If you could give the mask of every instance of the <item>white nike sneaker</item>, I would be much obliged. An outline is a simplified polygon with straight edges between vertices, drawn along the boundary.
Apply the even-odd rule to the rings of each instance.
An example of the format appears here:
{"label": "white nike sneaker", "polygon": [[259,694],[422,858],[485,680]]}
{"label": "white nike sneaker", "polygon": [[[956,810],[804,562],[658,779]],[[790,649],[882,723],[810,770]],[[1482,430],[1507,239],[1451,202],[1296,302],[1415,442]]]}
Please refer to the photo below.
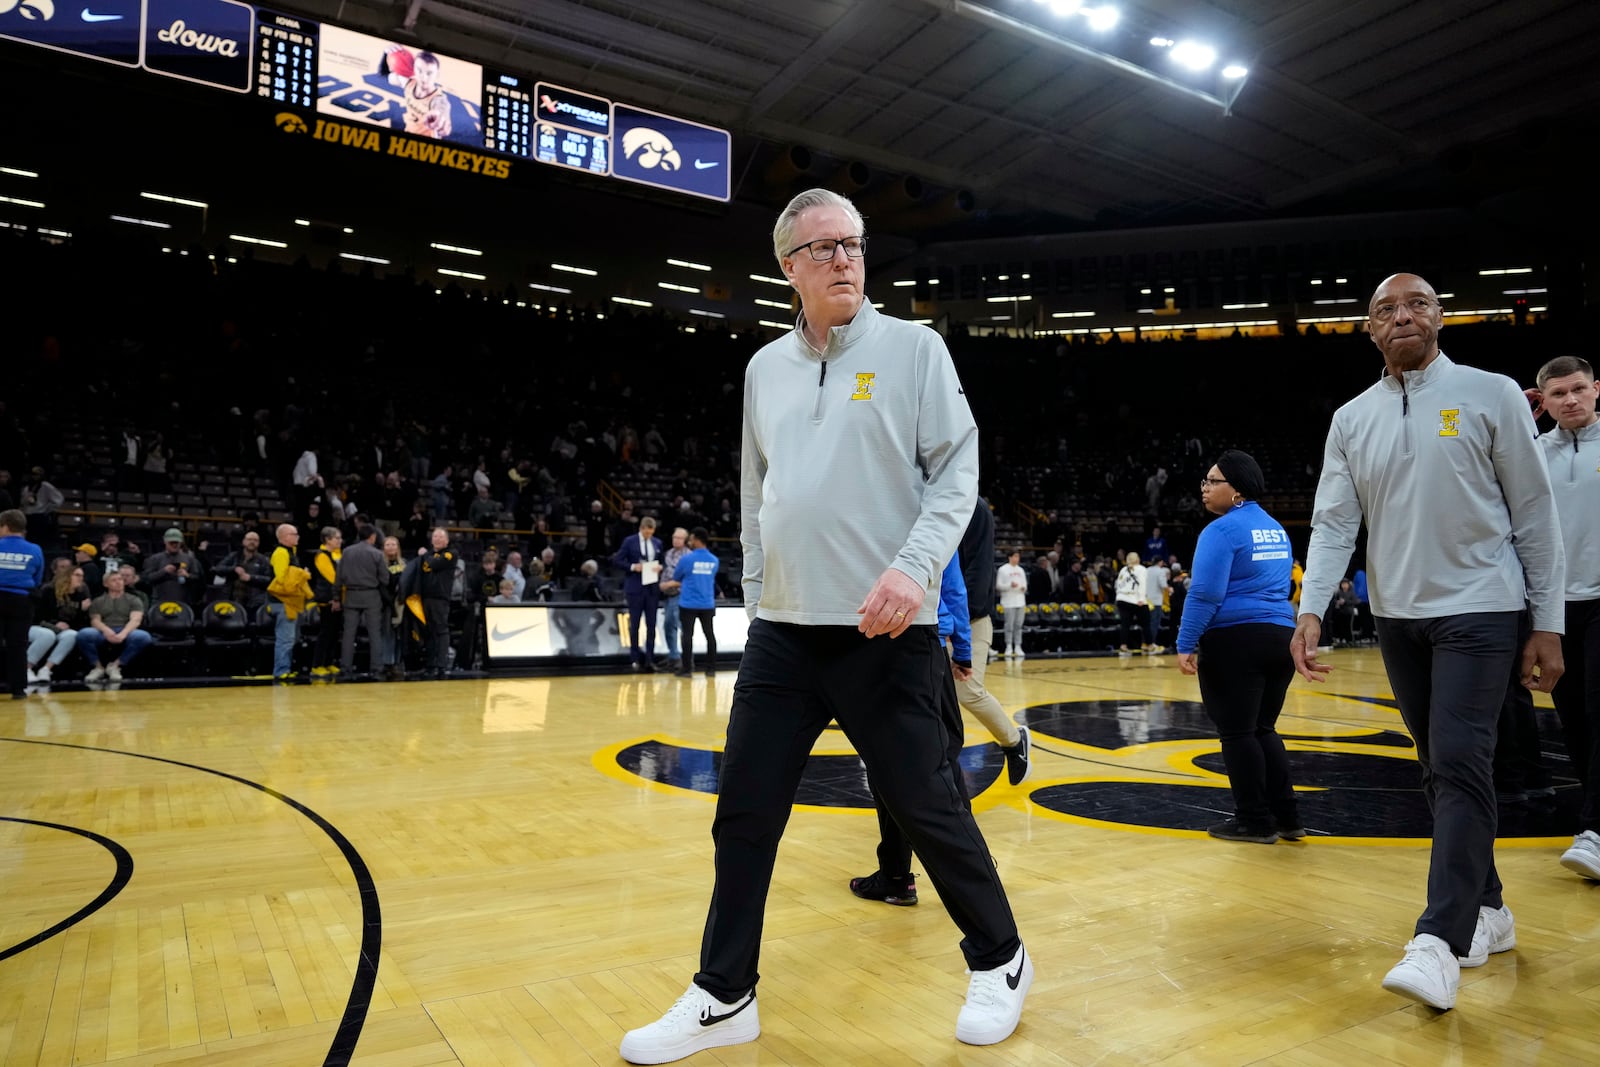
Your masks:
{"label": "white nike sneaker", "polygon": [[1585,830],[1576,836],[1571,847],[1561,856],[1560,861],[1562,866],[1579,874],[1587,879],[1600,881],[1600,835],[1591,830]]}
{"label": "white nike sneaker", "polygon": [[993,969],[972,971],[966,1001],[957,1017],[956,1038],[966,1044],[979,1045],[997,1044],[1012,1035],[1018,1024],[1024,1001],[1034,976],[1034,965],[1024,946],[1020,946],[1009,963]]}
{"label": "white nike sneaker", "polygon": [[1474,934],[1468,955],[1460,958],[1460,968],[1474,968],[1486,963],[1489,955],[1508,951],[1516,946],[1516,936],[1513,915],[1506,906],[1496,909],[1480,906]]}
{"label": "white nike sneaker", "polygon": [[626,1033],[620,1044],[620,1054],[627,1062],[635,1064],[661,1064],[675,1061],[705,1049],[754,1041],[761,1034],[754,990],[732,1004],[722,1002],[695,984],[691,984],[685,994],[656,1022]]}
{"label": "white nike sneaker", "polygon": [[1406,945],[1404,958],[1390,970],[1381,983],[1384,989],[1442,1011],[1449,1010],[1455,1006],[1459,984],[1459,962],[1446,942],[1432,934],[1418,934]]}

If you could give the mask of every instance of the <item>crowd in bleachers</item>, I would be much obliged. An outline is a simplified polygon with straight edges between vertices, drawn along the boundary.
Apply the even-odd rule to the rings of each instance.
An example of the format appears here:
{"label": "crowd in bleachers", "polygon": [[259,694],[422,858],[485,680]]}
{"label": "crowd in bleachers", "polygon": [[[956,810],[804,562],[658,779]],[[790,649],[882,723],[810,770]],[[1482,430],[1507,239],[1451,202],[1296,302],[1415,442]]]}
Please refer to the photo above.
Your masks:
{"label": "crowd in bleachers", "polygon": [[[166,253],[17,244],[25,263],[0,334],[8,354],[7,393],[0,401],[0,495],[29,511],[29,535],[97,597],[111,562],[158,604],[145,623],[192,673],[244,655],[260,641],[265,583],[240,577],[252,558],[271,554],[279,522],[292,522],[313,549],[332,526],[348,541],[368,522],[412,556],[436,525],[449,528],[474,577],[486,552],[520,599],[621,598],[609,557],[647,513],[671,529],[705,525],[723,562],[721,593],[738,597],[738,446],[743,363],[766,336],[738,335],[710,319],[686,325],[665,315],[567,305],[527,307],[526,293],[483,294],[396,277],[214,259],[202,248]],[[957,325],[948,338],[982,434],[982,490],[996,507],[999,546],[1018,545],[1051,585],[1030,598],[1036,650],[1112,647],[1105,609],[1121,559],[1160,524],[1168,533],[1166,619],[1141,645],[1165,645],[1182,591],[1182,560],[1203,522],[1195,486],[1217,448],[1241,447],[1257,456],[1268,478],[1267,511],[1304,529],[1330,411],[1376,375],[1379,363],[1364,334],[1148,343],[970,337]],[[1492,323],[1446,333],[1453,358],[1524,375],[1532,326],[1507,345],[1509,327]],[[56,611],[71,629],[83,598],[52,583],[57,605],[41,594],[40,622]],[[461,612],[475,610],[474,580],[461,581]],[[183,566],[166,572],[173,533]],[[472,665],[478,650],[461,646],[456,662]]]}

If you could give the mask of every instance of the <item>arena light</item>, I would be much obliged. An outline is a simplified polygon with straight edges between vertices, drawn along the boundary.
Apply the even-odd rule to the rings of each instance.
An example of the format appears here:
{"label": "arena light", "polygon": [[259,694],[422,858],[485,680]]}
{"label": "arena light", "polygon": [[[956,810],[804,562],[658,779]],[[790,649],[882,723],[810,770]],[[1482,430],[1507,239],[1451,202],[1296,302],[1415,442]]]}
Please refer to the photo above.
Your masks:
{"label": "arena light", "polygon": [[109,217],[114,221],[153,228],[172,229],[170,223],[114,214]]}
{"label": "arena light", "polygon": [[430,242],[430,248],[445,252],[480,257],[483,255],[483,251],[467,247],[435,242]]}
{"label": "arena light", "polygon": [[4,166],[0,166],[0,173],[10,174],[14,176],[37,179],[40,175],[36,172],[23,169]]}
{"label": "arena light", "polygon": [[[36,231],[40,234],[61,238],[70,238],[74,235],[69,231],[65,231],[41,227]],[[1537,291],[1542,292],[1545,290],[1538,290]]]}
{"label": "arena light", "polygon": [[761,319],[757,324],[773,328],[787,330],[793,330],[794,326],[790,323]]}
{"label": "arena light", "polygon": [[152,192],[141,192],[140,197],[147,199],[197,208],[204,210],[209,208],[209,204],[205,202],[164,194]]}
{"label": "arena light", "polygon": [[1096,313],[1092,311],[1070,311],[1068,312],[1059,312],[1051,314],[1053,318],[1093,317]]}
{"label": "arena light", "polygon": [[1116,27],[1120,21],[1120,12],[1115,8],[1108,5],[1103,5],[1099,7],[1087,10],[1084,13],[1090,27],[1097,32],[1108,32]]}
{"label": "arena light", "polygon": [[19,206],[39,209],[43,209],[46,205],[42,202],[27,199],[11,197],[0,195],[0,203],[7,203]]}
{"label": "arena light", "polygon": [[1261,309],[1269,306],[1268,302],[1250,302],[1248,303],[1226,303],[1221,306],[1223,310]]}
{"label": "arena light", "polygon": [[699,309],[690,309],[690,314],[703,317],[717,319],[725,319],[725,314]]}
{"label": "arena light", "polygon": [[1351,304],[1357,303],[1357,299],[1353,297],[1348,297],[1344,298],[1332,298],[1318,299],[1313,301],[1313,305],[1328,305]]}
{"label": "arena light", "polygon": [[1514,267],[1510,268],[1497,268],[1478,270],[1479,276],[1495,276],[1532,273],[1535,268],[1529,267]]}
{"label": "arena light", "polygon": [[578,266],[556,263],[550,263],[550,268],[556,270],[590,277],[594,277],[598,275],[598,271],[589,268]]}
{"label": "arena light", "polygon": [[761,298],[755,298],[753,302],[757,305],[786,311],[792,309],[792,303],[774,301]]}
{"label": "arena light", "polygon": [[1207,69],[1216,61],[1216,50],[1208,45],[1191,41],[1182,41],[1172,46],[1171,57],[1173,61],[1190,70],[1199,72]]}
{"label": "arena light", "polygon": [[457,270],[452,268],[436,267],[436,272],[446,276],[477,281],[486,281],[486,275],[478,273]]}
{"label": "arena light", "polygon": [[570,295],[573,291],[567,288],[539,283],[528,283],[529,287],[541,291],[550,292],[565,295]]}
{"label": "arena light", "polygon": [[239,234],[229,234],[229,239],[243,243],[255,245],[282,249],[288,247],[287,243],[274,240]]}
{"label": "arena light", "polygon": [[705,272],[709,272],[712,270],[711,266],[691,261],[669,258],[666,262],[673,266]]}
{"label": "arena light", "polygon": [[353,261],[383,265],[389,265],[391,261],[385,258],[369,256],[354,253],[344,252],[339,252],[339,258]]}
{"label": "arena light", "polygon": [[[1503,295],[1519,295],[1544,294],[1548,292],[1548,288],[1526,288],[1520,289],[1503,290]],[[47,231],[41,228],[39,232],[44,233],[53,231]]]}
{"label": "arena light", "polygon": [[933,325],[933,320],[930,318],[921,318],[909,320],[912,324],[929,325],[929,326]]}
{"label": "arena light", "polygon": [[305,227],[309,227],[311,224],[310,220],[298,218],[293,220],[295,225]]}
{"label": "arena light", "polygon": [[910,287],[915,285],[916,283],[915,279],[905,279],[892,282],[893,287]]}
{"label": "arena light", "polygon": [[663,281],[659,281],[657,286],[663,289],[680,292],[696,294],[700,292],[700,288]]}
{"label": "arena light", "polygon": [[647,308],[654,307],[651,302],[631,298],[627,297],[615,295],[611,298],[613,302],[626,305]]}
{"label": "arena light", "polygon": [[751,274],[747,276],[754,281],[785,287],[789,287],[790,283],[785,279],[777,278],[770,276],[755,274]]}
{"label": "arena light", "polygon": [[999,303],[1025,301],[1031,301],[1032,295],[1017,295],[1015,296],[999,296],[986,298],[986,302],[993,303]]}
{"label": "arena light", "polygon": [[1236,80],[1244,78],[1248,75],[1248,68],[1242,65],[1235,63],[1230,63],[1222,68],[1221,73],[1222,77],[1231,80]]}

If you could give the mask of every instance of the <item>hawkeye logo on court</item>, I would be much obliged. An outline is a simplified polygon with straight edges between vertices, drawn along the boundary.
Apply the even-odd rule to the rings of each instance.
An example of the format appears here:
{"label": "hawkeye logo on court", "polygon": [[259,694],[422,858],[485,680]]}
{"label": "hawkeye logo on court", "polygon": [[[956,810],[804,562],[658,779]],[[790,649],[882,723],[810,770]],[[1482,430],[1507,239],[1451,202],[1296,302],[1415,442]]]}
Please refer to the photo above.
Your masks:
{"label": "hawkeye logo on court", "polygon": [[1440,412],[1439,437],[1459,437],[1459,409],[1442,409]]}
{"label": "hawkeye logo on court", "polygon": [[313,139],[356,149],[404,158],[499,179],[510,178],[510,161],[432,141],[419,140],[395,135],[384,129],[317,118],[310,128],[293,112],[279,112],[274,123],[281,131],[292,134],[310,133]]}
{"label": "hawkeye logo on court", "polygon": [[849,399],[853,400],[869,401],[873,399],[872,391],[874,386],[875,372],[856,373],[855,390]]}

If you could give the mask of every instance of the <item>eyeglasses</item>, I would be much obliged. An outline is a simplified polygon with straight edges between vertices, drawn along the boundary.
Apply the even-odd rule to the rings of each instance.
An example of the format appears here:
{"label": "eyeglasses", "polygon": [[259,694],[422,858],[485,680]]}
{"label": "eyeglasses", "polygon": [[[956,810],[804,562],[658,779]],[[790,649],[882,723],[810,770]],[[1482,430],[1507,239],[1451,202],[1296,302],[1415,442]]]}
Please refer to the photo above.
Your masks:
{"label": "eyeglasses", "polygon": [[861,258],[864,254],[867,237],[855,236],[842,239],[819,239],[799,245],[785,253],[785,257],[794,255],[802,250],[807,250],[811,258],[818,262],[829,262],[833,260],[839,247],[843,246],[847,256],[851,258]]}
{"label": "eyeglasses", "polygon": [[1434,301],[1424,297],[1417,297],[1400,304],[1391,302],[1378,305],[1371,311],[1371,317],[1379,321],[1386,322],[1392,319],[1399,307],[1404,306],[1414,315],[1423,315],[1436,305]]}
{"label": "eyeglasses", "polygon": [[1216,485],[1227,484],[1228,480],[1225,478],[1215,478],[1208,476],[1204,476],[1201,481],[1202,487]]}

